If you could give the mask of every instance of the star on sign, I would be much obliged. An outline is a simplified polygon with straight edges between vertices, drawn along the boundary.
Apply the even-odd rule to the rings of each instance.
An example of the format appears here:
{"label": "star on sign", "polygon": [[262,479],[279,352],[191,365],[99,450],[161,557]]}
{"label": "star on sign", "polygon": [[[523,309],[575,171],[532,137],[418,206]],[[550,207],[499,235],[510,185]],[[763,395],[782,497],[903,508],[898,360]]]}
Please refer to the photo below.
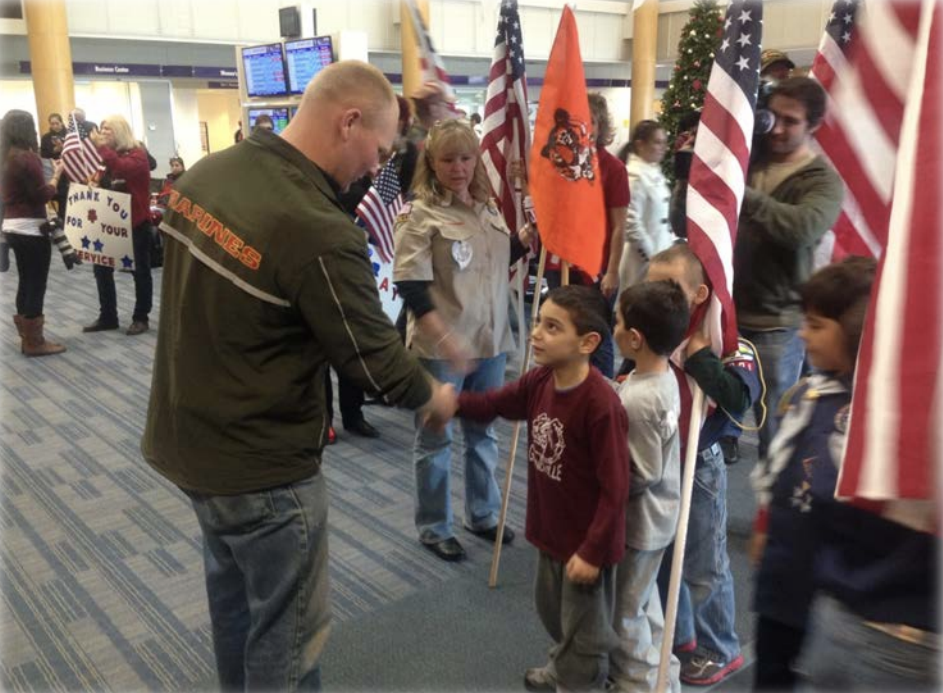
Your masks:
{"label": "star on sign", "polygon": [[742,33],[738,39],[737,38],[737,42],[743,47],[748,45],[752,45],[750,38],[751,34]]}
{"label": "star on sign", "polygon": [[133,263],[132,259],[126,255],[121,258],[121,262],[123,266],[123,268],[128,269],[132,267]]}
{"label": "star on sign", "polygon": [[81,240],[82,247],[83,249],[87,249],[91,246],[91,241],[87,236],[83,236]]}
{"label": "star on sign", "polygon": [[103,242],[99,240],[95,240],[93,244],[93,245],[95,252],[101,252],[103,248],[104,244]]}
{"label": "star on sign", "polygon": [[751,11],[743,10],[738,19],[739,23],[744,23],[752,21],[751,15]]}
{"label": "star on sign", "polygon": [[746,56],[742,56],[737,62],[737,67],[744,70],[749,69],[749,62]]}

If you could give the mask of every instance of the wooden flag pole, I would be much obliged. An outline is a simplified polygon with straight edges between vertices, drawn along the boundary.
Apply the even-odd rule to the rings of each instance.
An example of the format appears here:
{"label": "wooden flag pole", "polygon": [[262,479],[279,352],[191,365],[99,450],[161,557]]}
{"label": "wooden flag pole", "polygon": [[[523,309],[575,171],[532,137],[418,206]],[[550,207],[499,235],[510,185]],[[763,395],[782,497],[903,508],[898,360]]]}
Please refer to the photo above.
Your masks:
{"label": "wooden flag pole", "polygon": [[681,578],[686,542],[701,425],[705,398],[702,389],[695,383],[683,471],[681,504],[672,560],[659,665],[655,689],[656,693],[664,693],[668,688],[668,674],[672,653]]}
{"label": "wooden flag pole", "polygon": [[561,260],[561,286],[568,286],[570,283],[570,266],[569,262]]}
{"label": "wooden flag pole", "polygon": [[[489,587],[494,589],[497,585],[497,579],[504,533],[515,459],[520,436],[522,421],[515,422],[503,491],[502,503],[496,535],[498,538],[494,543],[493,557],[489,579]],[[540,254],[534,293],[532,312],[532,329],[536,327],[539,310],[540,292],[545,270],[546,258],[546,247],[542,246]],[[527,334],[527,347],[521,369],[521,375],[527,372],[532,352],[532,345]]]}

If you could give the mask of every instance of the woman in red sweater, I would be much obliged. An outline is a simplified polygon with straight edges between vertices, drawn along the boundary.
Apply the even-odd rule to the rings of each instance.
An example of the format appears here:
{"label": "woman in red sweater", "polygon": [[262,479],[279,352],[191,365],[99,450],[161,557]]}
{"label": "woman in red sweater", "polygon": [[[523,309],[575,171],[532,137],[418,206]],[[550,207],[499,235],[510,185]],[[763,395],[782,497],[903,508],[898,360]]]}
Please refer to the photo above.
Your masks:
{"label": "woman in red sweater", "polygon": [[[121,115],[113,115],[102,121],[99,131],[90,135],[102,158],[106,168],[101,187],[130,194],[134,261],[135,305],[131,324],[127,331],[127,335],[138,335],[149,330],[148,316],[152,306],[153,288],[150,264],[150,251],[152,232],[150,221],[149,199],[150,169],[147,152],[143,145],[134,139],[130,126]],[[100,312],[97,321],[83,328],[84,333],[118,329],[119,324],[113,268],[96,265],[94,271],[99,294]]]}
{"label": "woman in red sweater", "polygon": [[45,180],[40,159],[37,153],[37,132],[32,115],[22,110],[10,110],[3,118],[0,128],[0,188],[2,188],[3,212],[2,230],[16,258],[18,282],[14,320],[21,339],[21,352],[28,356],[42,356],[60,353],[66,350],[64,346],[45,340],[43,306],[51,255],[51,242],[41,228],[47,221],[46,204],[56,196],[56,190],[62,171],[61,163],[57,161],[50,182]]}

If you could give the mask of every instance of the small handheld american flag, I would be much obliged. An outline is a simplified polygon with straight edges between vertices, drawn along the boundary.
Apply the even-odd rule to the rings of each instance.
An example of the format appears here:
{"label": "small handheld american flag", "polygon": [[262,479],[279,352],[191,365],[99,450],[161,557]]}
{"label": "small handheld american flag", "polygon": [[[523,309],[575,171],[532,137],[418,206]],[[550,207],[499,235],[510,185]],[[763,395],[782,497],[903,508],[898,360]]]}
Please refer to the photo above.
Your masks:
{"label": "small handheld american flag", "polygon": [[86,183],[99,172],[103,162],[95,146],[89,138],[85,125],[76,121],[74,113],[70,113],[67,136],[64,141],[61,156],[63,167],[70,180],[81,183]]}
{"label": "small handheld american flag", "polygon": [[392,263],[394,254],[393,229],[396,217],[404,205],[399,176],[397,159],[395,155],[383,168],[356,210],[356,214],[373,240],[381,260],[386,263]]}

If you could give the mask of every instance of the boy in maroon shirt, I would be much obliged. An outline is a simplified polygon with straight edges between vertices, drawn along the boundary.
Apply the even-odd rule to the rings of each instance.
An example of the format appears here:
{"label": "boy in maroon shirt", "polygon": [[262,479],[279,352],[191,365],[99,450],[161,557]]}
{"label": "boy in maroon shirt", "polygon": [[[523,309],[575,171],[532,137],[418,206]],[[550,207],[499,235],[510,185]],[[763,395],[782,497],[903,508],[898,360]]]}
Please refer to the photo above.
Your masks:
{"label": "boy in maroon shirt", "polygon": [[528,501],[525,537],[540,550],[535,585],[535,599],[539,616],[555,644],[550,650],[550,665],[526,671],[525,686],[530,690],[585,690],[606,682],[608,653],[619,644],[613,625],[615,567],[624,554],[625,508],[628,490],[627,416],[611,384],[588,362],[608,329],[608,308],[602,294],[588,287],[566,286],[549,292],[532,335],[534,361],[539,366],[502,389],[484,393],[463,392],[459,398],[459,416],[483,422],[499,417],[528,421]]}

